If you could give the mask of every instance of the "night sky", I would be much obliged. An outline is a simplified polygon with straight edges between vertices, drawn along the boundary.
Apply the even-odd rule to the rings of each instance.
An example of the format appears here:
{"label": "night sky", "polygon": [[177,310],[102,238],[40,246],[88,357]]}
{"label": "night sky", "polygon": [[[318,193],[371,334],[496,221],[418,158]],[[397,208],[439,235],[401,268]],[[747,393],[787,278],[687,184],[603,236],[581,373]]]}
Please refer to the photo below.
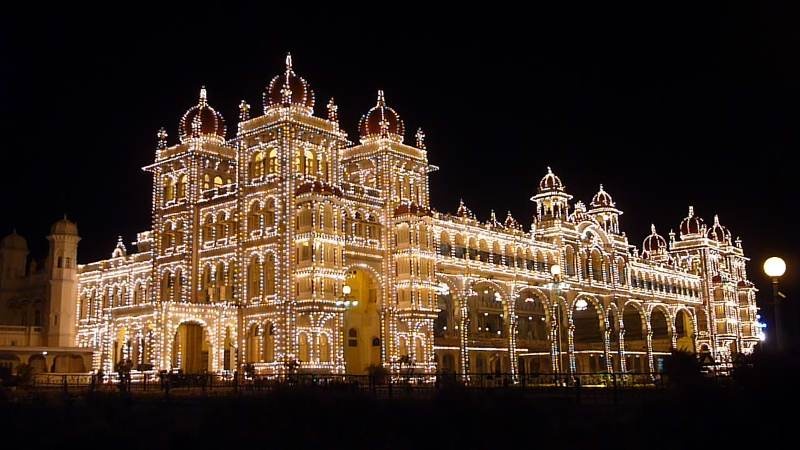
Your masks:
{"label": "night sky", "polygon": [[430,175],[434,208],[454,212],[460,197],[484,221],[493,207],[502,220],[508,208],[528,228],[534,208],[529,200],[549,164],[576,199],[588,203],[601,182],[623,212],[622,228],[639,249],[652,221],[663,236],[677,227],[691,203],[709,225],[715,213],[743,242],[746,254],[754,260],[748,268],[764,299],[772,292],[759,266],[767,256],[782,255],[790,265],[782,290],[798,302],[796,267],[800,264],[795,229],[797,186],[790,160],[800,144],[800,31],[794,19],[798,11],[762,6],[697,9],[612,9],[606,4],[589,9],[577,5],[561,10],[446,11],[438,13],[395,2],[394,10],[368,17],[360,11],[260,10],[149,9],[107,12],[75,9],[7,10],[0,19],[0,115],[3,185],[0,234],[16,230],[27,237],[34,256],[44,256],[49,225],[65,213],[77,222],[82,236],[78,259],[84,263],[109,256],[120,233],[128,243],[150,226],[151,178],[139,168],[153,161],[158,127],[165,126],[174,144],[179,117],[196,102],[200,85],[207,85],[210,103],[227,118],[229,136],[235,131],[239,100],[246,99],[256,112],[261,111],[261,92],[271,78],[282,70],[286,51],[292,51],[295,71],[310,82],[316,94],[318,116],[331,96],[336,98],[343,126],[356,141],[358,117],[375,104],[376,90],[385,89],[387,101],[406,122],[406,141],[411,143],[417,126],[426,130],[429,161],[442,169]]}

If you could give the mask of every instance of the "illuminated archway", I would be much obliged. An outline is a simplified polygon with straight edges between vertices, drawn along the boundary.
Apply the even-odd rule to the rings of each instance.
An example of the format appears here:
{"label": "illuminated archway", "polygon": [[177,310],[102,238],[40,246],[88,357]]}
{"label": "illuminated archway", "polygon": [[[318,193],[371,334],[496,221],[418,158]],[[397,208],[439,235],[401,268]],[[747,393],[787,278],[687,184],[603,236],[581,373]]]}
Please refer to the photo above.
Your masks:
{"label": "illuminated archway", "polygon": [[185,373],[203,373],[209,370],[209,345],[205,338],[205,331],[202,324],[195,322],[185,322],[180,324],[174,336],[172,352],[172,367],[181,369]]}
{"label": "illuminated archway", "polygon": [[353,306],[349,306],[344,315],[344,354],[346,373],[351,374],[366,374],[368,366],[381,364],[381,350],[382,340],[380,312],[380,287],[375,277],[370,271],[358,268],[348,270],[345,283],[352,290],[346,299],[357,303]]}
{"label": "illuminated archway", "polygon": [[584,296],[576,299],[573,303],[571,310],[571,318],[573,329],[573,339],[575,371],[579,372],[592,373],[606,370],[604,358],[605,344],[603,333],[605,328],[600,324],[604,322],[604,314],[600,306],[594,298]]}
{"label": "illuminated archway", "polygon": [[645,337],[645,329],[643,313],[640,306],[634,302],[628,302],[624,307],[623,311],[624,343],[625,358],[627,371],[632,372],[649,372],[649,367],[647,361],[647,345]]}
{"label": "illuminated archway", "polygon": [[689,351],[687,352],[695,353],[695,334],[694,325],[690,313],[685,309],[679,309],[675,318],[675,325],[676,345],[678,350]]}

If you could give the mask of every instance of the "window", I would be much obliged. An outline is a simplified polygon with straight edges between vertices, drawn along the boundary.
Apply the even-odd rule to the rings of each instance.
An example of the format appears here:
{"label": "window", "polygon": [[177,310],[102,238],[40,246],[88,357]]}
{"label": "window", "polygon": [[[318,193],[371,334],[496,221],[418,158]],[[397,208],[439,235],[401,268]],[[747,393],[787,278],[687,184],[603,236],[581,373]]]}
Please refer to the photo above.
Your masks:
{"label": "window", "polygon": [[59,256],[57,262],[57,266],[58,268],[62,268],[63,266],[63,257]]}
{"label": "window", "polygon": [[277,167],[277,149],[272,149],[269,153],[268,168],[269,174],[273,174],[278,172]]}
{"label": "window", "polygon": [[164,198],[165,202],[169,202],[175,200],[175,181],[170,177],[165,177],[163,184],[164,188]]}
{"label": "window", "polygon": [[71,259],[70,257],[66,257],[65,260],[65,268],[70,268],[71,266]]}
{"label": "window", "polygon": [[351,328],[348,332],[348,346],[351,347],[357,347],[358,345],[358,333],[356,329],[355,328]]}

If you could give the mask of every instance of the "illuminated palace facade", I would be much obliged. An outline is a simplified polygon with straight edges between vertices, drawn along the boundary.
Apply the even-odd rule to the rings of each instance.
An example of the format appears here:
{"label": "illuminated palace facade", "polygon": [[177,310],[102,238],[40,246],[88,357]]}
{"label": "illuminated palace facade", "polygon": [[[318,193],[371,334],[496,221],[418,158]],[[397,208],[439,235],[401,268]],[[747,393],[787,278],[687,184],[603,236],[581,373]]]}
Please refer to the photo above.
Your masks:
{"label": "illuminated palace facade", "polygon": [[527,232],[512,216],[480,222],[462,202],[454,215],[431,211],[429,200],[429,163],[421,129],[413,146],[404,142],[404,124],[379,91],[377,102],[359,121],[359,143],[350,142],[340,125],[332,98],[323,117],[314,116],[315,96],[309,84],[294,72],[289,56],[284,72],[274,77],[263,93],[263,114],[251,115],[250,106],[242,100],[235,136],[227,138],[224,119],[208,102],[206,90],[180,120],[177,144],[169,145],[166,131],[160,130],[154,163],[144,168],[153,176],[152,229],[138,234],[133,253],[120,240],[111,258],[79,267],[77,342],[94,350],[94,367],[110,372],[118,361],[131,360],[136,370],[182,369],[187,372],[218,372],[252,367],[257,373],[307,372],[364,374],[369,366],[380,365],[394,371],[475,373],[648,372],[659,370],[659,360],[675,348],[708,353],[720,361],[752,350],[757,341],[755,290],[747,278],[742,246],[716,218],[708,225],[691,210],[666,239],[653,230],[638,251],[620,230],[620,211],[602,186],[588,205],[572,201],[560,179],[549,169],[536,187],[534,221]]}

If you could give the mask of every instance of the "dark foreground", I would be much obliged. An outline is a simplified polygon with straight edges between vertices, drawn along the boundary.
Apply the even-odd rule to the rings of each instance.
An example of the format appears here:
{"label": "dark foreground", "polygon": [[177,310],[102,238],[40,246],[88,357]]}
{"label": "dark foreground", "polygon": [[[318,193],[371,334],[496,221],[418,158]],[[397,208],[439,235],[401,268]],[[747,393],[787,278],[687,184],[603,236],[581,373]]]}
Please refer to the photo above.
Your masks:
{"label": "dark foreground", "polygon": [[794,446],[798,406],[793,386],[735,387],[699,385],[667,388],[657,392],[628,393],[621,402],[591,402],[591,395],[580,397],[507,389],[480,390],[446,389],[426,398],[403,396],[385,399],[346,390],[289,387],[261,393],[240,392],[228,395],[182,394],[128,396],[113,391],[69,396],[59,391],[37,391],[0,399],[0,418],[8,443],[18,441],[14,448],[176,448],[232,448],[407,449],[416,448],[457,449],[538,448],[547,445],[569,448],[726,448],[761,447],[786,435],[785,445]]}

